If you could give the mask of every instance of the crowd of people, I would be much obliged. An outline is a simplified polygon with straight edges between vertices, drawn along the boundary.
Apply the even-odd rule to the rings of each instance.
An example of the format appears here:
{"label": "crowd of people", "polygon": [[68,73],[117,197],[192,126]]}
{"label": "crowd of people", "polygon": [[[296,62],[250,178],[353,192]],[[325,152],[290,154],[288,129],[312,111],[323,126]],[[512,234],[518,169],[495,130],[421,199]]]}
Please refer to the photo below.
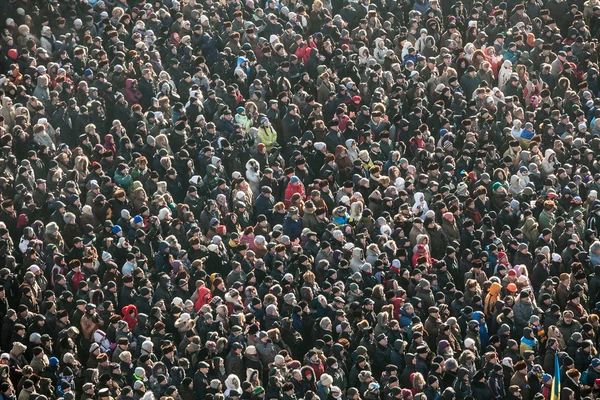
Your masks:
{"label": "crowd of people", "polygon": [[559,380],[561,400],[600,398],[600,238],[600,83],[599,76],[600,0],[243,0],[7,0],[0,2],[0,270],[0,400],[551,400],[552,383]]}

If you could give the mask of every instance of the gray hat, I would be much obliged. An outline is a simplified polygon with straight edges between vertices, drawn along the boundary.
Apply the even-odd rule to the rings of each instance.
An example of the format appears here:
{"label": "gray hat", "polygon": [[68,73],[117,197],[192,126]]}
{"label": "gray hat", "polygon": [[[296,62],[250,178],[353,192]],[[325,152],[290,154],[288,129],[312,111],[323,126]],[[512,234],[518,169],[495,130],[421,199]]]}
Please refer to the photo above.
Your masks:
{"label": "gray hat", "polygon": [[456,360],[452,358],[450,358],[446,360],[444,364],[446,370],[452,370],[458,368],[458,364]]}

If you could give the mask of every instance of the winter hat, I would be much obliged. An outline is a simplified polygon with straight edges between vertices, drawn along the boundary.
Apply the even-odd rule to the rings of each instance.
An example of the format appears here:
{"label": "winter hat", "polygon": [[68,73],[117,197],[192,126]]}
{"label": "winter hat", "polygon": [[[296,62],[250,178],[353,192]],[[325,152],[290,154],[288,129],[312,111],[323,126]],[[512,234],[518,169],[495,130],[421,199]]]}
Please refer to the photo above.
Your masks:
{"label": "winter hat", "polygon": [[153,342],[147,340],[142,343],[142,349],[146,351],[147,352],[152,352],[153,348]]}
{"label": "winter hat", "polygon": [[331,375],[325,373],[321,375],[320,380],[321,384],[326,387],[328,387],[332,385],[333,383],[333,379],[331,376]]}
{"label": "winter hat", "polygon": [[284,366],[285,364],[285,358],[281,355],[279,354],[275,356],[274,361],[274,365],[277,366]]}
{"label": "winter hat", "polygon": [[458,364],[456,360],[452,358],[450,358],[446,360],[444,364],[445,368],[445,370],[452,370],[458,368]]}
{"label": "winter hat", "polygon": [[63,219],[66,224],[68,224],[75,221],[76,218],[74,214],[70,212],[68,212],[64,214]]}

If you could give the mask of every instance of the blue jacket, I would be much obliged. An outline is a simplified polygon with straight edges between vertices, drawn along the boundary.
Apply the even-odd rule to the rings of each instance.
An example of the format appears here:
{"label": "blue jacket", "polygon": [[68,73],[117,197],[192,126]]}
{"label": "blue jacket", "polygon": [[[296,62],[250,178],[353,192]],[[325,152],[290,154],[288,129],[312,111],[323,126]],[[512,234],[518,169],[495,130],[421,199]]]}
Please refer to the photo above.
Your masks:
{"label": "blue jacket", "polygon": [[401,309],[400,312],[400,318],[399,323],[401,328],[405,328],[409,327],[412,323],[412,318],[417,315],[415,314],[417,313],[409,314],[403,309]]}
{"label": "blue jacket", "polygon": [[268,219],[272,214],[273,208],[275,203],[273,197],[268,198],[261,194],[256,198],[255,207],[257,215],[264,214]]}
{"label": "blue jacket", "polygon": [[283,226],[283,234],[289,236],[291,241],[293,241],[301,236],[302,230],[302,224],[300,219],[296,220],[289,216],[285,218]]}
{"label": "blue jacket", "polygon": [[[481,347],[482,349],[486,348],[489,343],[489,335],[487,325],[485,322],[485,317],[484,313],[480,311],[477,311],[473,313],[472,319],[477,321],[479,323],[480,331],[479,331],[481,342]],[[482,318],[484,322],[481,322]]]}

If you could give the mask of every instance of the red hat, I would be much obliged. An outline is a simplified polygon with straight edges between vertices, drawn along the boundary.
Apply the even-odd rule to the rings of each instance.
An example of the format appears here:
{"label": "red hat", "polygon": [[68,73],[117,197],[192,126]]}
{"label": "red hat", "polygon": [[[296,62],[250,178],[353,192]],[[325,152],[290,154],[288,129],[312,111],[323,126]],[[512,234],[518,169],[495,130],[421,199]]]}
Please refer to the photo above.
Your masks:
{"label": "red hat", "polygon": [[102,167],[98,162],[94,161],[92,164],[92,169],[95,170],[95,169],[102,168]]}
{"label": "red hat", "polygon": [[353,102],[360,103],[362,99],[360,96],[356,95],[357,96],[353,96],[352,99]]}
{"label": "red hat", "polygon": [[516,271],[513,269],[512,269],[508,271],[508,275],[516,276]]}
{"label": "red hat", "polygon": [[8,57],[14,60],[16,60],[18,57],[18,52],[15,48],[8,50]]}
{"label": "red hat", "polygon": [[504,252],[499,252],[498,254],[498,258],[499,260],[505,257],[506,257],[506,253]]}

